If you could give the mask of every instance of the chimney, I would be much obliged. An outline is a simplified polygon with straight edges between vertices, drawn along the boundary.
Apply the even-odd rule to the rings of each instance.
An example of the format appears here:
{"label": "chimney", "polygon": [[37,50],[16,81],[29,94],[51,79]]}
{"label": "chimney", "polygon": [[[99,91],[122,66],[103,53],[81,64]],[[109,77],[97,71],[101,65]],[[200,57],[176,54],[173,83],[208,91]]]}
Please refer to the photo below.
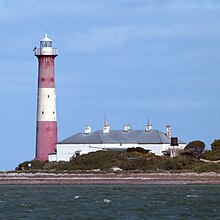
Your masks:
{"label": "chimney", "polygon": [[87,127],[85,127],[84,132],[84,134],[90,134],[92,130],[92,128],[91,127],[87,125]]}
{"label": "chimney", "polygon": [[150,132],[152,130],[152,126],[149,122],[148,120],[148,123],[147,123],[145,131],[148,132]]}
{"label": "chimney", "polygon": [[110,125],[107,123],[106,122],[103,128],[103,134],[108,134],[110,131]]}
{"label": "chimney", "polygon": [[104,117],[104,123],[103,130],[103,134],[108,134],[110,131],[110,125],[108,124],[106,114]]}
{"label": "chimney", "polygon": [[130,125],[126,124],[125,126],[124,124],[124,129],[123,130],[124,132],[128,132],[130,129]]}
{"label": "chimney", "polygon": [[171,138],[171,127],[168,123],[166,126],[166,136],[169,138]]}

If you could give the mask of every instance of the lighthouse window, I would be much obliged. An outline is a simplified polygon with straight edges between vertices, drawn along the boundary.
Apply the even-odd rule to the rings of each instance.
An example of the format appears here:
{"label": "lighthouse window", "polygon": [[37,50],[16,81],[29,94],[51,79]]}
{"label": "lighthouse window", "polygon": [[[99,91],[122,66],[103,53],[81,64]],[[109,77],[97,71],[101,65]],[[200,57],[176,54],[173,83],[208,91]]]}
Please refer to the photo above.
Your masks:
{"label": "lighthouse window", "polygon": [[48,97],[49,99],[49,94]]}
{"label": "lighthouse window", "polygon": [[44,81],[44,78],[42,78],[42,81]]}
{"label": "lighthouse window", "polygon": [[42,111],[42,114],[44,114],[44,111]]}
{"label": "lighthouse window", "polygon": [[53,113],[54,114],[55,114],[54,110]]}
{"label": "lighthouse window", "polygon": [[51,80],[53,83],[54,79],[54,78],[52,78]]}
{"label": "lighthouse window", "polygon": [[42,43],[41,41],[41,47],[52,47],[52,42],[47,42],[43,41]]}

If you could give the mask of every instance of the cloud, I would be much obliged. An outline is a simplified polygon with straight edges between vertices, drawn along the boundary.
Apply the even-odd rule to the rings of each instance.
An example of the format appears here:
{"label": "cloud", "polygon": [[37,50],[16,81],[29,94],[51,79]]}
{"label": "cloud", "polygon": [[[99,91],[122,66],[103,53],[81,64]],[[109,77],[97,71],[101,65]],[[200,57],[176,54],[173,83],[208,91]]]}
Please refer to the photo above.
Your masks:
{"label": "cloud", "polygon": [[164,111],[168,110],[172,112],[175,112],[175,110],[184,110],[188,109],[193,110],[193,109],[198,111],[198,110],[210,108],[220,108],[219,103],[213,100],[192,100],[188,99],[176,100],[169,99],[163,100],[159,100],[154,99],[156,100],[147,100],[149,101],[143,100],[123,101],[111,101],[106,104],[112,108],[117,108],[136,109],[136,110],[140,109],[144,110],[145,109],[149,109],[153,112],[155,110],[161,110],[161,107],[163,111]]}
{"label": "cloud", "polygon": [[[151,45],[169,50],[169,46],[176,43],[176,41],[181,41],[182,45],[189,43],[188,41],[198,41],[198,39],[203,40],[214,40],[218,38],[218,34],[214,30],[216,26],[214,25],[204,26],[201,24],[194,23],[190,24],[179,23],[181,24],[173,24],[164,26],[154,25],[129,25],[110,27],[98,27],[90,28],[85,31],[74,33],[67,39],[66,49],[84,53],[95,53],[99,51],[106,50],[110,50],[115,48],[120,49],[120,46],[127,46],[128,48],[135,45],[136,46],[142,44],[142,48]],[[167,42],[166,44],[163,42]]]}
{"label": "cloud", "polygon": [[73,37],[69,39],[67,45],[69,45],[71,49],[72,49],[83,52],[90,53],[96,52],[96,51],[104,49],[111,49],[112,47],[119,46],[125,42],[128,39],[130,31],[130,27],[122,27],[102,28],[91,28],[87,31],[83,33],[76,33]]}

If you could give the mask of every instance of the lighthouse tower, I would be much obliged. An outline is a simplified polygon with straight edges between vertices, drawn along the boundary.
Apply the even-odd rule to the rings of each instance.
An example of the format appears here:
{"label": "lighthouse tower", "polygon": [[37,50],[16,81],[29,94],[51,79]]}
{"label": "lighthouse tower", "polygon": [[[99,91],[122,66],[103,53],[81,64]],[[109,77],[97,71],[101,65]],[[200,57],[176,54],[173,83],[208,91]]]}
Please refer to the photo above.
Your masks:
{"label": "lighthouse tower", "polygon": [[55,151],[54,145],[57,143],[57,128],[56,105],[55,83],[54,70],[54,62],[55,58],[58,54],[58,50],[52,47],[52,40],[47,37],[46,33],[45,36],[40,42],[40,48],[34,48],[34,54],[38,59],[38,89],[37,112],[37,116],[36,139],[36,153],[35,160],[48,160],[48,153],[54,153]]}

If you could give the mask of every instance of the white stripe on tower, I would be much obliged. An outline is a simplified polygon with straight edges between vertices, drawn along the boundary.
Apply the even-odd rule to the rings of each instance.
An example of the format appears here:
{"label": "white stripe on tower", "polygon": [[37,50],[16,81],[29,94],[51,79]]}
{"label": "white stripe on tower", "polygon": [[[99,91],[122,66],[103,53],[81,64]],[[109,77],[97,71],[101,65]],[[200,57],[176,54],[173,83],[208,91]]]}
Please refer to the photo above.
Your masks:
{"label": "white stripe on tower", "polygon": [[55,88],[39,88],[38,91],[38,117],[37,121],[56,121],[56,101]]}

